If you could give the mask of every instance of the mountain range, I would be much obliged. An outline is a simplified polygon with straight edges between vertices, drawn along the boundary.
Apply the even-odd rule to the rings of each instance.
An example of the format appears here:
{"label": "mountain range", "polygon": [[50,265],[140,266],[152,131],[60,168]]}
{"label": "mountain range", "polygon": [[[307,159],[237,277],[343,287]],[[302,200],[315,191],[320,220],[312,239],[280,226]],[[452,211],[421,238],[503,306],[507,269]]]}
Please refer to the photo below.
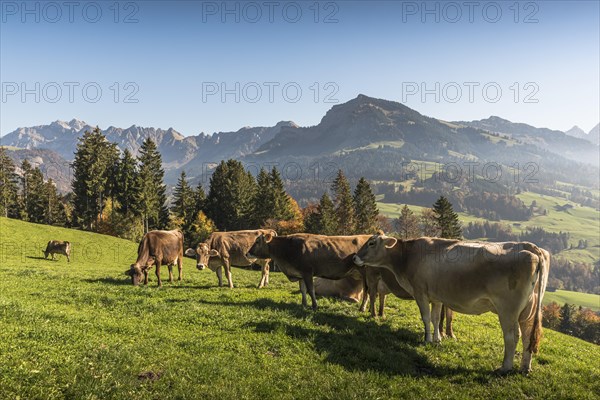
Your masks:
{"label": "mountain range", "polygon": [[[128,128],[109,127],[102,130],[109,141],[116,143],[121,150],[128,149],[136,155],[145,137],[150,137],[156,142],[163,158],[167,184],[174,184],[182,168],[194,179],[206,171],[207,165],[218,162],[222,159],[235,158],[246,162],[261,163],[295,161],[334,160],[345,165],[356,165],[356,169],[373,180],[378,174],[377,167],[364,160],[380,157],[384,160],[427,160],[445,162],[461,159],[507,161],[511,157],[525,160],[544,159],[551,153],[553,159],[568,164],[585,163],[599,167],[598,125],[589,134],[574,128],[566,132],[534,127],[526,124],[516,123],[494,116],[482,120],[449,122],[425,116],[401,103],[361,95],[347,102],[333,106],[316,126],[300,127],[292,121],[282,121],[271,127],[245,127],[233,132],[219,132],[209,135],[203,133],[193,136],[184,136],[173,128],[164,129],[134,125]],[[90,124],[73,118],[70,122],[56,121],[48,125],[19,128],[0,138],[1,144],[10,147],[9,155],[18,160],[35,156],[38,164],[53,163],[62,166],[45,169],[62,171],[61,176],[53,177],[62,188],[68,189],[68,174],[62,173],[73,159],[79,137],[86,131],[95,128]]]}

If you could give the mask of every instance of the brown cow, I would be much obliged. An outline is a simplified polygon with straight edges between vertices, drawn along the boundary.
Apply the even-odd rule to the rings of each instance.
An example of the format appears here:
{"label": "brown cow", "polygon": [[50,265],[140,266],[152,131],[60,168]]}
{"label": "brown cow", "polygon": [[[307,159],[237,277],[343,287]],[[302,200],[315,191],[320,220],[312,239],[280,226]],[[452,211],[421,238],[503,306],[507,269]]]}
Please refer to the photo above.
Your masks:
{"label": "brown cow", "polygon": [[[538,352],[542,328],[541,324],[542,300],[548,278],[550,257],[548,252],[529,242],[474,242],[429,238],[421,238],[413,240],[400,240],[382,235],[374,235],[357,253],[354,260],[357,265],[370,265],[383,267],[393,272],[399,283],[415,297],[424,325],[426,342],[439,341],[440,335],[438,325],[442,303],[456,311],[468,314],[479,314],[491,311],[498,315],[504,338],[504,357],[500,373],[512,371],[518,338],[522,333],[523,351],[521,370],[526,373],[531,370],[532,355]],[[433,322],[434,333],[432,339],[430,322]]]}
{"label": "brown cow", "polygon": [[371,235],[339,236],[331,236],[308,234],[297,234],[279,237],[267,233],[259,236],[249,251],[249,255],[260,258],[271,258],[290,281],[300,281],[300,287],[303,307],[307,305],[306,294],[308,290],[312,301],[312,308],[316,311],[317,305],[312,277],[317,276],[332,279],[339,279],[353,275],[358,278],[362,275],[362,268],[358,268],[352,261],[352,255],[369,239]]}
{"label": "brown cow", "polygon": [[364,278],[360,277],[349,276],[341,279],[334,280],[318,277],[314,277],[314,285],[316,296],[335,297],[344,300],[356,303],[361,301],[363,298],[365,293],[364,286]]}
{"label": "brown cow", "polygon": [[156,269],[156,274],[158,281],[158,287],[162,286],[160,275],[160,268],[162,264],[167,264],[169,271],[169,282],[173,282],[173,276],[172,267],[177,262],[179,274],[178,281],[182,280],[183,239],[182,231],[176,230],[166,231],[156,230],[145,234],[140,243],[138,249],[138,256],[136,262],[129,267],[131,268],[124,273],[131,276],[133,285],[138,285],[143,273],[145,286],[148,282],[148,270],[154,265]]}
{"label": "brown cow", "polygon": [[70,262],[71,244],[67,241],[62,241],[50,240],[47,244],[47,248],[43,251],[46,259],[47,259],[48,255],[52,255],[52,260],[55,260],[54,254],[59,254],[67,256],[67,261]]}
{"label": "brown cow", "polygon": [[222,266],[225,270],[225,274],[230,288],[234,288],[231,273],[231,266],[242,267],[246,267],[255,263],[261,266],[262,275],[258,287],[261,288],[268,284],[269,278],[269,258],[265,259],[247,256],[248,251],[255,241],[257,237],[263,234],[269,233],[276,236],[275,230],[265,229],[247,230],[224,232],[213,232],[205,242],[199,243],[196,249],[187,249],[185,253],[187,256],[196,257],[198,270],[203,270],[206,266],[217,274],[219,286],[222,286]]}

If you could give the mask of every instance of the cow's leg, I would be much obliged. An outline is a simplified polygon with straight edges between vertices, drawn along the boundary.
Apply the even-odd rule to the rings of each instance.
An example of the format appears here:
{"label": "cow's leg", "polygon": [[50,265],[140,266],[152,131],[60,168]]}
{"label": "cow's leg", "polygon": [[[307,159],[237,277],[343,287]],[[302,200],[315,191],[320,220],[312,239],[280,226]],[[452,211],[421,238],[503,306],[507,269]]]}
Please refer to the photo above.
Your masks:
{"label": "cow's leg", "polygon": [[370,314],[372,317],[376,317],[375,306],[376,304],[378,291],[377,290],[377,283],[376,283],[369,286],[369,308]]}
{"label": "cow's leg", "polygon": [[499,317],[504,339],[504,357],[502,366],[499,371],[501,373],[507,373],[512,371],[517,343],[519,338],[519,330],[518,317],[512,314],[508,314],[499,312]]}
{"label": "cow's leg", "polygon": [[169,282],[172,283],[173,281],[173,264],[170,263],[166,266],[168,267],[169,275]]}
{"label": "cow's leg", "polygon": [[302,298],[302,305],[303,307],[307,307],[307,302],[306,295],[307,289],[305,283],[303,279],[300,279],[299,284],[301,294]]}
{"label": "cow's leg", "polygon": [[450,338],[455,339],[456,337],[453,332],[452,324],[453,322],[453,310],[446,306],[445,308],[446,320],[446,336]]}
{"label": "cow's leg", "polygon": [[520,366],[521,372],[526,373],[532,372],[531,371],[532,354],[529,350],[531,335],[532,330],[534,325],[531,320],[523,320],[519,322],[520,329],[522,336],[522,341],[523,347],[522,354],[523,352],[522,360]]}
{"label": "cow's leg", "polygon": [[424,326],[425,332],[425,342],[428,343],[432,342],[431,327],[431,313],[428,299],[422,296],[416,296],[415,292],[415,296],[420,312]]}
{"label": "cow's leg", "polygon": [[222,287],[222,266],[220,266],[215,270],[218,279],[218,283],[219,287]]}
{"label": "cow's leg", "polygon": [[438,302],[431,302],[431,309],[433,328],[434,328],[433,339],[434,342],[441,342],[440,326],[440,322],[442,310],[442,303]]}
{"label": "cow's leg", "polygon": [[303,280],[305,283],[306,289],[308,293],[311,297],[312,305],[312,309],[316,311],[317,309],[317,302],[314,287],[312,273],[308,273],[303,275]]}
{"label": "cow's leg", "polygon": [[384,311],[386,295],[385,292],[381,291],[379,294],[379,317],[382,318],[384,317]]}
{"label": "cow's leg", "polygon": [[262,288],[268,284],[269,266],[268,260],[257,260],[257,264],[261,265],[261,279],[258,288]]}
{"label": "cow's leg", "polygon": [[55,259],[55,253],[51,253],[52,260],[54,261]]}
{"label": "cow's leg", "polygon": [[361,303],[359,307],[359,312],[364,312],[366,311],[366,307],[367,301],[370,297],[368,281],[367,277],[366,272],[364,272],[360,275],[362,275],[363,289],[361,299]]}
{"label": "cow's leg", "polygon": [[160,276],[160,269],[161,265],[159,261],[158,263],[158,259],[155,264],[156,271],[155,272],[157,277],[158,283],[158,287],[162,287],[162,284]]}
{"label": "cow's leg", "polygon": [[224,259],[223,260],[224,267],[225,269],[226,277],[228,281],[229,288],[233,288],[234,287],[232,279],[230,264],[229,260],[230,259],[226,258]]}
{"label": "cow's leg", "polygon": [[147,285],[148,283],[148,269],[146,269],[143,271],[144,277],[144,285]]}
{"label": "cow's leg", "polygon": [[70,255],[67,254],[66,257],[67,257],[67,261],[70,262]]}
{"label": "cow's leg", "polygon": [[177,261],[178,269],[178,280],[181,281],[182,281],[183,276],[182,271],[182,257],[178,257]]}

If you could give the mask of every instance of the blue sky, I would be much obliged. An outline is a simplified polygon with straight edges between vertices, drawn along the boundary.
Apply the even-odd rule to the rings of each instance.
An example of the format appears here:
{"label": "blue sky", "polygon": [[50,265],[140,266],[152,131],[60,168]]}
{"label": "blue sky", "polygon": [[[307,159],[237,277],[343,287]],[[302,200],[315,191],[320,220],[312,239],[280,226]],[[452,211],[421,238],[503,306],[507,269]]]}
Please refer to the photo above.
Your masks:
{"label": "blue sky", "polygon": [[185,135],[235,130],[243,126],[271,126],[281,120],[292,120],[303,126],[317,124],[330,107],[362,94],[399,101],[427,115],[449,120],[471,120],[496,115],[515,121],[564,130],[576,124],[587,131],[600,121],[599,2],[517,2],[475,2],[472,10],[462,2],[375,2],[353,1],[321,2],[236,2],[162,1],[118,2],[118,14],[112,1],[80,1],[72,10],[62,3],[2,1],[0,33],[0,76],[2,83],[0,134],[5,134],[17,128],[76,118],[101,127],[141,125],[177,129]]}

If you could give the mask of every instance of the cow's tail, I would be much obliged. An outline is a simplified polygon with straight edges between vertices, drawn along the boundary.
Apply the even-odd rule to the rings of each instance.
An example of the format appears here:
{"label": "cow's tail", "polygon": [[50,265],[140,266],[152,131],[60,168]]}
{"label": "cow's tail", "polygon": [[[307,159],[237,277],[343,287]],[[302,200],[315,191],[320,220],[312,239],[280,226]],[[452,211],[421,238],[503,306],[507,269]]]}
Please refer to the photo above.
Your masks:
{"label": "cow's tail", "polygon": [[534,355],[538,352],[542,334],[542,301],[544,286],[544,282],[547,277],[545,277],[544,272],[548,266],[545,265],[547,261],[544,252],[540,250],[540,259],[538,263],[537,274],[537,282],[538,286],[537,291],[537,299],[535,309],[534,320],[529,343],[528,351]]}

